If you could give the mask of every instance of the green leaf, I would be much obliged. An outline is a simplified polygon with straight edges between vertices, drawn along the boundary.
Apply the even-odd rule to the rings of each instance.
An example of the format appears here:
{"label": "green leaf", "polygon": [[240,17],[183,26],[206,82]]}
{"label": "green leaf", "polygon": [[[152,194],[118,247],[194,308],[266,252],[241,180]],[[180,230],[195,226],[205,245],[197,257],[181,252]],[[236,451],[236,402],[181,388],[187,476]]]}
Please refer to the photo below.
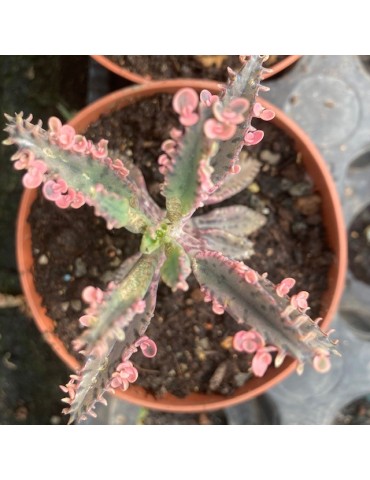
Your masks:
{"label": "green leaf", "polygon": [[252,242],[247,237],[260,228],[266,223],[266,217],[263,215],[245,206],[239,205],[235,205],[229,207],[217,208],[206,214],[193,217],[186,225],[186,231],[193,236],[201,241],[203,248],[220,252],[229,257],[235,259],[248,259],[254,252]]}
{"label": "green leaf", "polygon": [[204,122],[206,118],[204,114],[196,124],[188,128],[182,140],[177,153],[174,159],[173,170],[168,172],[166,178],[163,193],[166,198],[166,206],[169,220],[176,223],[182,218],[188,215],[195,209],[200,197],[200,186],[199,171],[201,160],[207,161],[208,157],[208,142],[204,135],[203,130]]}
{"label": "green leaf", "polygon": [[161,279],[175,292],[177,289],[188,290],[188,286],[186,282],[186,279],[191,272],[190,259],[181,245],[172,241],[171,243],[167,244],[165,249],[166,259],[161,269]]}
{"label": "green leaf", "polygon": [[134,233],[143,232],[152,222],[140,206],[141,194],[140,189],[132,180],[117,175],[104,160],[96,160],[90,155],[80,154],[69,150],[65,150],[50,141],[49,133],[38,126],[33,125],[20,114],[14,118],[8,117],[8,125],[6,130],[10,135],[9,139],[20,148],[31,150],[37,159],[42,160],[47,166],[46,180],[51,180],[63,179],[69,187],[83,194],[87,203],[94,206],[97,214],[106,219],[109,228],[116,228],[125,227]]}

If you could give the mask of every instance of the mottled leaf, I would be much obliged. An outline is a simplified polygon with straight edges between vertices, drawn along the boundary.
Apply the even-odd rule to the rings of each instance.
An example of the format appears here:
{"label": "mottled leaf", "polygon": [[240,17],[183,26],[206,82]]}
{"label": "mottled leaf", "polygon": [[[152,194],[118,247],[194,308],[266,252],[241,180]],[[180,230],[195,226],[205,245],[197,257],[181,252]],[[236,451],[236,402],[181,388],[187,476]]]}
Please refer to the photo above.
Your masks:
{"label": "mottled leaf", "polygon": [[291,300],[287,295],[279,296],[276,291],[276,287],[268,280],[242,263],[230,260],[217,252],[196,252],[193,259],[193,271],[199,283],[217,305],[221,305],[243,327],[248,326],[260,332],[265,339],[266,343],[276,346],[282,352],[288,353],[297,359],[301,363],[307,360],[313,361],[317,351],[331,352],[336,351],[334,345],[307,314],[293,306]]}
{"label": "mottled leaf", "polygon": [[249,186],[254,180],[260,169],[261,163],[257,160],[248,156],[247,151],[242,151],[239,156],[239,164],[240,170],[238,173],[227,176],[221,186],[213,193],[209,196],[205,203],[207,205],[218,203],[223,201],[237,194]]}
{"label": "mottled leaf", "polygon": [[[139,338],[143,336],[147,328],[154,313],[156,302],[157,290],[159,279],[159,266],[154,275],[144,299],[145,305],[145,310],[141,313],[137,313],[125,328],[125,336],[124,340],[117,340],[117,338],[112,336],[107,339],[106,350],[104,355],[90,355],[88,356],[84,367],[80,373],[75,396],[68,413],[70,414],[70,422],[78,420],[94,408],[97,401],[101,400],[105,392],[111,388],[110,383],[111,377],[117,366],[122,361],[122,357],[129,357],[131,352],[135,351],[134,344]],[[122,269],[120,274],[124,274],[124,269]]]}
{"label": "mottled leaf", "polygon": [[174,241],[166,245],[165,251],[166,255],[166,259],[161,269],[161,279],[175,292],[177,289],[188,290],[188,284],[186,283],[186,279],[191,272],[190,260],[187,254],[181,245],[180,245]]}

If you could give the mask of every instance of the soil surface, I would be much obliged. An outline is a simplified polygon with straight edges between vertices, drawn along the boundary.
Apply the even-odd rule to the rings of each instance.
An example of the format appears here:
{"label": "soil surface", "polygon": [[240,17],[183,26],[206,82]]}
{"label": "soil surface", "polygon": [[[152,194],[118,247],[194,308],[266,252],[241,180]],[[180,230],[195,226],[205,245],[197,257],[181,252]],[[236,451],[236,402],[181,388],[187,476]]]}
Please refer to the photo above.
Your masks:
{"label": "soil surface", "polygon": [[[179,56],[169,55],[125,55],[121,56],[106,56],[120,66],[132,72],[148,78],[157,79],[186,77],[191,78],[204,78],[221,81],[223,82],[227,80],[227,67],[234,69],[240,68],[240,61],[238,55],[229,56],[201,55],[183,55]],[[265,64],[267,68],[271,67],[288,56],[271,55]]]}
{"label": "soil surface", "polygon": [[175,414],[150,410],[146,410],[141,419],[140,423],[144,425],[229,425],[225,414],[223,411],[218,411],[209,413],[191,414]]}
{"label": "soil surface", "polygon": [[[247,263],[261,273],[268,272],[271,281],[278,282],[290,275],[298,280],[295,291],[306,290],[310,292],[311,313],[314,318],[325,313],[321,309],[320,299],[327,286],[327,273],[333,257],[325,242],[321,214],[321,200],[307,176],[292,142],[282,131],[268,123],[263,125],[266,139],[251,150],[264,164],[252,186],[231,199],[215,207],[231,204],[244,204],[264,213],[268,219],[267,224],[253,235],[255,254]],[[191,275],[189,291],[172,293],[163,283],[159,287],[156,311],[147,333],[158,345],[158,355],[152,359],[145,358],[139,353],[132,358],[139,371],[138,383],[159,396],[169,392],[181,397],[191,392],[214,392],[229,395],[249,378],[250,355],[236,353],[231,347],[231,337],[239,328],[227,313],[221,316],[213,314],[197,286],[195,279]],[[36,285],[43,298],[50,316],[55,320],[57,332],[68,345],[81,332],[77,321],[85,306],[81,301],[81,292],[86,285],[104,287],[111,279],[122,260],[138,250],[140,238],[123,229],[112,231],[106,230],[104,221],[94,216],[91,208],[85,206],[78,210],[60,210],[40,196],[32,209],[31,219]],[[101,119],[89,128],[88,136],[96,141],[103,137],[108,138],[112,149],[133,158],[142,168],[152,196],[163,206],[163,199],[159,193],[159,185],[163,179],[156,167],[162,141],[167,138],[169,129],[178,124],[174,114],[162,115],[170,108],[171,96],[158,95]]]}
{"label": "soil surface", "polygon": [[357,216],[351,225],[349,231],[349,266],[353,274],[358,279],[370,285],[370,206],[368,206]]}

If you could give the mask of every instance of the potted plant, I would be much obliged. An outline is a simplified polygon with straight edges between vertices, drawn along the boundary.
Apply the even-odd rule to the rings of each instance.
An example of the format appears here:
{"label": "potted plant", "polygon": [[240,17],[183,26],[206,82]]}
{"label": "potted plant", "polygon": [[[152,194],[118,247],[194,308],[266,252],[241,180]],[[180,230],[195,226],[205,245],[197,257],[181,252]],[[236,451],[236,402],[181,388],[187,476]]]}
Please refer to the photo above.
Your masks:
{"label": "potted plant", "polygon": [[[135,83],[147,83],[154,80],[176,78],[182,77],[189,78],[200,78],[220,81],[224,81],[224,73],[227,66],[231,66],[231,61],[237,68],[237,56],[218,56],[214,55],[182,56],[144,56],[140,55],[132,56],[115,56],[91,55],[95,60],[110,71],[126,79]],[[264,71],[264,79],[277,75],[294,64],[300,57],[300,55],[292,55],[280,56],[274,55],[269,58],[267,67],[271,70]]]}
{"label": "potted plant", "polygon": [[[236,401],[240,401],[260,393],[295,369],[301,370],[304,360],[311,360],[318,371],[325,371],[330,367],[329,354],[336,351],[335,346],[307,314],[307,292],[298,293],[290,298],[287,294],[295,280],[288,278],[275,285],[236,258],[244,258],[244,248],[235,253],[235,242],[228,241],[228,232],[221,229],[217,239],[198,221],[192,220],[192,213],[202,205],[235,194],[235,181],[242,189],[251,179],[244,163],[237,164],[242,145],[259,143],[264,133],[251,127],[252,117],[272,120],[273,114],[267,103],[257,103],[256,99],[263,71],[263,58],[254,56],[234,75],[220,98],[203,89],[198,113],[199,99],[194,90],[185,87],[176,93],[173,104],[185,132],[172,131],[172,139],[163,143],[164,154],[159,161],[165,180],[163,192],[166,198],[167,210],[161,210],[148,195],[143,178],[137,168],[109,157],[105,139],[94,145],[68,125],[64,126],[55,118],[50,118],[48,133],[21,116],[8,117],[9,144],[15,144],[20,148],[13,157],[16,169],[27,168],[23,181],[26,187],[33,188],[43,183],[43,194],[62,208],[77,208],[84,203],[94,206],[96,213],[106,219],[108,228],[125,227],[132,232],[142,234],[140,252],[123,264],[116,279],[105,292],[90,285],[82,294],[89,307],[79,322],[88,327],[73,345],[86,356],[86,365],[63,389],[70,395],[65,400],[69,405],[65,413],[71,413],[71,420],[85,418],[86,414],[93,414],[96,401],[106,402],[102,394],[115,388],[125,390],[125,398],[131,400],[129,384],[136,380],[137,372],[129,357],[140,348],[149,357],[156,354],[155,344],[144,334],[155,309],[155,296],[160,276],[173,290],[187,288],[186,279],[192,269],[200,284],[206,300],[211,301],[214,313],[220,314],[226,309],[237,321],[241,331],[234,336],[234,347],[251,355],[251,369],[255,376]],[[306,165],[308,172],[313,174],[326,203],[327,214],[334,215],[338,222],[331,240],[340,258],[335,274],[335,287],[331,286],[331,306],[322,327],[326,328],[336,307],[343,284],[345,256],[340,213],[334,213],[339,205],[327,172],[319,162]],[[245,207],[217,212],[226,225],[231,222],[244,230],[246,218],[251,213]],[[18,250],[23,287],[30,287],[30,259],[25,259]],[[119,92],[109,96],[103,111],[107,112],[133,101],[127,97],[120,100]],[[87,109],[84,120],[78,117],[74,121],[81,131],[100,114],[93,105]],[[61,342],[56,341],[50,324],[41,328],[59,354],[64,354]],[[28,232],[24,222],[18,224],[18,239],[21,244]],[[161,91],[175,91],[179,83],[163,82]],[[205,408],[219,408],[223,401],[216,395]],[[141,393],[140,403],[152,406],[150,395]],[[304,145],[304,135],[298,139],[305,155],[314,149]],[[231,251],[230,258],[214,249],[215,240],[225,253]],[[78,370],[78,361],[69,355],[69,365]],[[40,302],[37,298],[29,303],[34,312]],[[208,215],[203,218],[206,223],[215,220]],[[278,369],[267,368],[273,360]],[[204,397],[196,406],[201,410]],[[284,359],[288,354],[298,360]],[[183,412],[192,408],[185,404]],[[139,96],[141,88],[134,88]],[[204,83],[193,86],[203,88]]]}

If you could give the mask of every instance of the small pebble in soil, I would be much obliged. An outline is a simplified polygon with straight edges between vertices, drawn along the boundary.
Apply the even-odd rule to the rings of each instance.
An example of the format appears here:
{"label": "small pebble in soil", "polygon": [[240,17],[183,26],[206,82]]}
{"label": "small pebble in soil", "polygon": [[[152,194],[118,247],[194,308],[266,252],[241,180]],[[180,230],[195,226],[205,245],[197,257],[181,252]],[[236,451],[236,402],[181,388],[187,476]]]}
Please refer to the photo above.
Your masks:
{"label": "small pebble in soil", "polygon": [[75,299],[70,302],[71,308],[76,312],[80,312],[82,307],[82,303],[79,299]]}
{"label": "small pebble in soil", "polygon": [[260,159],[264,161],[265,161],[271,165],[277,165],[279,162],[281,158],[281,154],[279,153],[274,153],[269,150],[265,149],[266,150],[262,150],[260,154]]}
{"label": "small pebble in soil", "polygon": [[61,422],[61,417],[56,415],[53,415],[50,419],[50,423],[53,425],[59,425]]}
{"label": "small pebble in soil", "polygon": [[47,265],[49,261],[48,257],[44,254],[42,255],[38,258],[38,263],[41,265]]}

